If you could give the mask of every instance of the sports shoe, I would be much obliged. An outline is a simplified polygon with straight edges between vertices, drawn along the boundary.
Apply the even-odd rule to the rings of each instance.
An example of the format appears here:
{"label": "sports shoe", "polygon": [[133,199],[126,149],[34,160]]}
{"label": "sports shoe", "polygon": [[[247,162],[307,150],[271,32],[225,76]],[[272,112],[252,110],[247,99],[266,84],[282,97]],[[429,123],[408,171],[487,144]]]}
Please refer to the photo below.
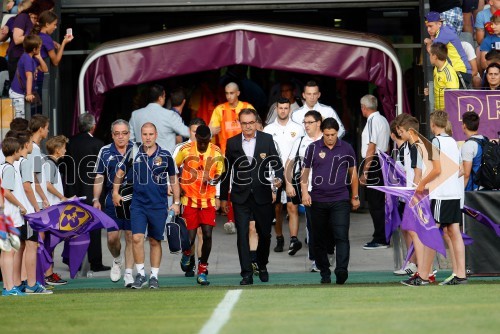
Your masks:
{"label": "sports shoe", "polygon": [[444,280],[445,281],[439,283],[439,285],[444,285],[450,281],[456,276],[455,273],[453,273],[448,277]]}
{"label": "sports shoe", "polygon": [[26,296],[26,293],[20,291],[17,287],[14,287],[10,290],[3,289],[2,292],[2,296]]}
{"label": "sports shoe", "polygon": [[207,286],[211,283],[207,280],[207,275],[204,273],[202,273],[198,275],[197,279],[197,283],[203,286]]}
{"label": "sports shoe", "polygon": [[256,276],[260,275],[259,274],[259,268],[257,262],[252,262],[252,266],[253,274]]}
{"label": "sports shoe", "polygon": [[151,276],[149,280],[149,288],[152,289],[158,289],[159,287],[159,285],[157,277]]}
{"label": "sports shoe", "polygon": [[190,270],[191,262],[191,257],[190,255],[182,254],[182,256],[180,262],[181,269],[183,272],[187,272]]}
{"label": "sports shoe", "polygon": [[274,252],[283,252],[284,242],[284,237],[282,236],[278,236],[280,237],[276,237],[277,243],[276,247],[274,248]]}
{"label": "sports shoe", "polygon": [[10,233],[9,232],[8,239],[10,243],[12,248],[17,251],[19,250],[21,246],[21,242],[18,236],[14,234]]}
{"label": "sports shoe", "polygon": [[413,287],[420,286],[424,286],[429,285],[429,281],[428,280],[424,280],[420,277],[418,273],[416,273],[416,274],[409,278],[409,279],[401,281],[400,283],[404,285]]}
{"label": "sports shoe", "polygon": [[25,293],[27,284],[27,282],[28,281],[24,280],[20,283],[22,284],[18,286],[15,286],[19,291]]}
{"label": "sports shoe", "polygon": [[63,285],[67,284],[67,281],[60,278],[60,277],[57,273],[53,273],[50,275],[45,277],[45,282],[47,285],[51,285],[55,286],[59,285]]}
{"label": "sports shoe", "polygon": [[35,285],[31,287],[27,285],[26,288],[26,294],[31,295],[44,295],[53,294],[53,291],[48,290],[42,285],[38,282],[37,281]]}
{"label": "sports shoe", "polygon": [[386,249],[390,246],[389,245],[384,243],[378,243],[371,241],[373,242],[366,243],[363,247],[363,249],[368,250]]}
{"label": "sports shoe", "polygon": [[121,279],[122,261],[123,263],[121,256],[118,263],[116,260],[113,260],[113,262],[110,273],[110,278],[112,282],[117,282]]}
{"label": "sports shoe", "polygon": [[310,272],[320,272],[320,271],[317,267],[315,261],[312,261],[311,265]]}
{"label": "sports shoe", "polygon": [[132,284],[134,283],[134,279],[132,274],[130,273],[125,273],[124,278],[124,286],[127,288],[131,288]]}
{"label": "sports shoe", "polygon": [[413,263],[409,262],[408,262],[405,267],[400,269],[393,272],[395,276],[396,275],[407,275],[411,276],[417,272],[417,265]]}
{"label": "sports shoe", "polygon": [[3,252],[8,252],[12,250],[12,247],[10,243],[9,239],[0,239],[0,250],[5,251]]}
{"label": "sports shoe", "polygon": [[436,281],[436,275],[434,274],[430,274],[428,277],[429,284],[430,283],[435,283]]}
{"label": "sports shoe", "polygon": [[224,229],[227,234],[235,234],[236,232],[235,222],[229,221],[224,224]]}
{"label": "sports shoe", "polygon": [[288,253],[288,255],[292,256],[296,254],[298,250],[299,250],[302,248],[302,244],[297,238],[293,238],[290,243]]}
{"label": "sports shoe", "polygon": [[447,282],[441,285],[460,285],[469,283],[467,278],[460,278],[455,275],[452,279]]}
{"label": "sports shoe", "polygon": [[146,276],[144,276],[139,273],[137,273],[137,274],[134,281],[131,286],[132,289],[140,289],[147,284],[147,281]]}

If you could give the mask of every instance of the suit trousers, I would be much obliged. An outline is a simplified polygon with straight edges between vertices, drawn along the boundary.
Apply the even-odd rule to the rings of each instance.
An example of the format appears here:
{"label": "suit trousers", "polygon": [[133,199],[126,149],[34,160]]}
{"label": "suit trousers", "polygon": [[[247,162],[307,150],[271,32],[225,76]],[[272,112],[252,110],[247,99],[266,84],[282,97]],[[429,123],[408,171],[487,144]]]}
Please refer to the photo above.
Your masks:
{"label": "suit trousers", "polygon": [[256,228],[259,239],[257,250],[257,262],[260,269],[267,269],[267,265],[269,257],[270,250],[272,221],[274,216],[273,206],[272,203],[264,204],[256,204],[253,193],[251,193],[243,204],[232,203],[234,211],[236,230],[237,228],[237,245],[242,277],[250,277],[253,273],[251,261],[249,242],[249,222],[254,219],[256,223]]}
{"label": "suit trousers", "polygon": [[330,264],[328,258],[328,251],[331,247],[331,237],[332,233],[336,251],[336,265],[335,272],[343,271],[347,271],[350,255],[349,229],[350,223],[350,214],[351,206],[348,200],[343,201],[329,202],[312,202],[311,210],[312,218],[312,232],[314,240],[314,256],[317,268],[320,270],[322,277],[330,277],[331,273],[329,268]]}

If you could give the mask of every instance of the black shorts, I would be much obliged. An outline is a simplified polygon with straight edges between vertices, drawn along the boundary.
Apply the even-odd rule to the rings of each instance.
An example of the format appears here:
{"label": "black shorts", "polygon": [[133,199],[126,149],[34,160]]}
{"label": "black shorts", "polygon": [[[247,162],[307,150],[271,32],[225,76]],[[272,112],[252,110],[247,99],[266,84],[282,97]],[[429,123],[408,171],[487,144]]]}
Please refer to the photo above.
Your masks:
{"label": "black shorts", "polygon": [[462,217],[460,206],[460,199],[443,200],[433,199],[431,202],[431,211],[436,223],[443,225],[447,225],[457,223],[461,223]]}
{"label": "black shorts", "polygon": [[19,227],[20,233],[20,239],[23,241],[31,241],[38,242],[38,232],[33,230],[25,220],[25,224],[23,226]]}
{"label": "black shorts", "polygon": [[462,3],[462,12],[465,13],[470,13],[474,10],[478,8],[478,0],[463,0]]}
{"label": "black shorts", "polygon": [[[283,185],[279,188],[278,189],[276,195],[276,199],[275,204],[276,204],[280,203],[285,204],[281,202],[282,194],[282,192],[285,192],[285,186]],[[299,196],[295,195],[297,196],[292,197],[286,196],[287,202],[291,202],[295,205],[296,205],[300,204]]]}

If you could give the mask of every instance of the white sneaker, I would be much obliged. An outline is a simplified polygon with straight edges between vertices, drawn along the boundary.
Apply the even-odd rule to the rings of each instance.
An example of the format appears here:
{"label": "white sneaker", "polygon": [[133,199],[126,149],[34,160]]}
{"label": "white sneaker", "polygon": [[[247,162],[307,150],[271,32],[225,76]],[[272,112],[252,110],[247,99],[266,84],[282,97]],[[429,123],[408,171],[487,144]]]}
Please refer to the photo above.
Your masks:
{"label": "white sneaker", "polygon": [[132,274],[128,273],[125,273],[124,278],[124,285],[125,287],[130,288],[134,282],[134,278]]}
{"label": "white sneaker", "polygon": [[310,272],[320,272],[320,271],[317,267],[315,261],[312,261],[311,265]]}
{"label": "white sneaker", "polygon": [[417,272],[418,271],[417,266],[416,264],[409,262],[404,268],[394,271],[394,275],[407,275],[411,276]]}
{"label": "white sneaker", "polygon": [[116,282],[118,282],[121,278],[122,259],[120,257],[120,262],[116,262],[114,259],[110,273],[110,277],[111,281]]}
{"label": "white sneaker", "polygon": [[226,232],[228,234],[235,234],[236,232],[235,222],[229,221],[224,224],[225,233]]}

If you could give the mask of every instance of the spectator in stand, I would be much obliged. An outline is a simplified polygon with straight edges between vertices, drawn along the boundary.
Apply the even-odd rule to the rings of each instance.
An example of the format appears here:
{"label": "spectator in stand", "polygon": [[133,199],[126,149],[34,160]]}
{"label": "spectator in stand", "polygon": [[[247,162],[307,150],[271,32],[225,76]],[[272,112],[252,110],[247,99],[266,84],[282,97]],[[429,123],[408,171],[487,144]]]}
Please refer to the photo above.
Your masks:
{"label": "spectator in stand", "polygon": [[483,9],[484,5],[484,0],[462,0],[463,27],[461,32],[460,37],[462,41],[466,41],[472,45],[474,44],[474,36],[473,38],[474,31],[473,27],[475,16],[479,11]]}
{"label": "spectator in stand", "polygon": [[480,45],[480,50],[481,54],[480,59],[482,68],[486,68],[487,66],[485,57],[488,52],[493,49],[500,50],[500,10],[498,10],[491,16],[490,20],[491,24],[491,28],[494,34],[489,34],[485,37]]}
{"label": "spectator in stand", "polygon": [[[50,35],[52,35],[57,28],[58,18],[56,14],[49,10],[41,13],[36,24],[35,24],[32,33],[34,34],[38,34],[42,40],[42,45],[40,53],[43,60],[49,58],[52,65],[57,67],[61,61],[66,44],[73,40],[73,35],[65,35],[62,42],[57,49],[53,40]],[[44,73],[38,73],[35,83],[35,89],[40,97],[42,97],[42,92],[44,77]]]}
{"label": "spectator in stand", "polygon": [[486,83],[483,87],[483,89],[488,90],[498,90],[500,85],[500,64],[496,63],[492,63],[487,67],[486,72]]}
{"label": "spectator in stand", "polygon": [[5,8],[9,14],[17,14],[18,12],[18,8],[20,4],[21,1],[19,0],[9,0],[5,6]]}
{"label": "spectator in stand", "polygon": [[[5,25],[1,28],[0,35],[0,41],[4,42],[10,39],[12,39],[13,27],[16,16],[11,16],[7,21]],[[31,0],[24,0],[19,3],[18,8],[18,13],[22,12],[27,9],[31,6],[32,2]]]}
{"label": "spectator in stand", "polygon": [[462,4],[460,0],[429,0],[430,12],[438,12],[445,25],[447,25],[453,28],[457,35],[461,34],[463,27],[463,23]]}
{"label": "spectator in stand", "polygon": [[[495,49],[492,49],[485,55],[486,67],[487,68],[490,64],[495,63],[496,63],[500,64],[500,51]],[[486,75],[486,70],[485,68],[484,70],[481,74],[481,88],[485,86],[487,84]]]}
{"label": "spectator in stand", "polygon": [[472,84],[473,88],[480,88],[481,86],[481,78],[479,74],[478,69],[479,68],[476,53],[473,46],[468,42],[464,41],[461,42],[462,46],[463,47],[470,65],[471,67],[472,80]]}
{"label": "spectator in stand", "polygon": [[437,43],[439,42],[445,44],[448,50],[448,55],[449,61],[455,70],[460,81],[460,88],[465,89],[469,88],[472,80],[472,72],[471,67],[460,40],[454,30],[448,26],[444,25],[439,13],[435,12],[429,12],[425,17],[425,22],[430,38],[426,38],[424,41],[428,52],[430,53],[430,47],[433,43]]}
{"label": "spectator in stand", "polygon": [[8,54],[9,76],[11,82],[13,81],[17,67],[17,63],[22,55],[23,53],[23,43],[25,36],[29,35],[40,14],[46,10],[51,10],[54,6],[54,2],[51,0],[39,0],[32,3],[30,7],[26,9],[15,17],[12,30],[12,36],[7,53]]}
{"label": "spectator in stand", "polygon": [[491,16],[493,16],[496,11],[500,9],[500,0],[489,0],[490,7],[482,10],[476,16],[476,20],[474,25],[475,31],[476,29],[475,38],[476,41],[480,46],[486,36],[485,26],[490,20]]}

